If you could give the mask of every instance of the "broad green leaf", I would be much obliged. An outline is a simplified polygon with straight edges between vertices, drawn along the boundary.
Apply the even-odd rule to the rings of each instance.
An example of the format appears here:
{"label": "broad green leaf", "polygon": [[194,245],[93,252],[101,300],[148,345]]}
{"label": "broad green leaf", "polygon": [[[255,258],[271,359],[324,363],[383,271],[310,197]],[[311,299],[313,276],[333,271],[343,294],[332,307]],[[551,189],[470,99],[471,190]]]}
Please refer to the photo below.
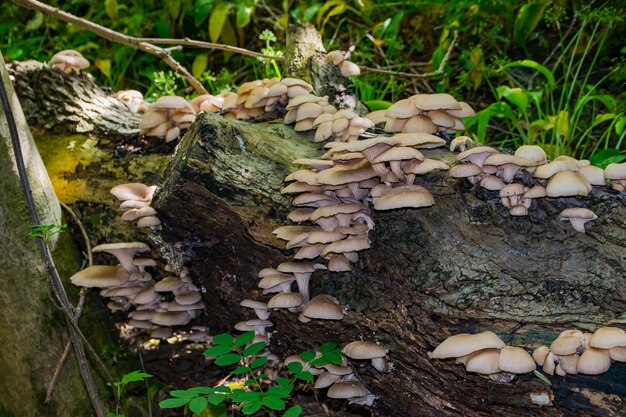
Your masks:
{"label": "broad green leaf", "polygon": [[502,69],[505,69],[513,67],[524,67],[528,68],[533,69],[541,73],[545,77],[548,82],[548,87],[551,89],[555,88],[556,84],[555,77],[553,73],[549,69],[535,61],[531,60],[520,60],[511,62],[503,66]]}
{"label": "broad green leaf", "polygon": [[383,100],[367,100],[363,102],[370,110],[370,111],[383,110],[384,110],[388,108],[393,104],[391,102]]}
{"label": "broad green leaf", "polygon": [[312,374],[310,372],[306,371],[303,371],[295,375],[296,378],[302,380],[307,381],[311,381],[314,379]]}
{"label": "broad green leaf", "polygon": [[229,353],[233,350],[233,348],[230,344],[228,345],[219,345],[213,346],[209,348],[204,351],[203,355],[209,357],[220,356]]}
{"label": "broad green leaf", "polygon": [[252,13],[253,13],[254,9],[251,5],[242,2],[237,4],[236,9],[236,28],[243,28],[247,26],[250,22]]}
{"label": "broad green leaf", "polygon": [[536,1],[523,5],[518,12],[514,25],[514,37],[518,44],[525,49],[525,41],[533,32],[541,20],[545,10],[548,5],[552,2],[548,0],[539,0],[541,1]]}
{"label": "broad green leaf", "polygon": [[173,390],[169,392],[169,395],[179,398],[185,398],[189,399],[190,398],[194,398],[200,395],[202,393],[195,392],[190,389],[186,390]]}
{"label": "broad green leaf", "polygon": [[158,37],[163,38],[170,38],[171,36],[170,26],[168,22],[162,17],[164,16],[160,16],[157,20],[155,24],[155,29],[158,36]]}
{"label": "broad green leaf", "polygon": [[232,391],[230,387],[226,386],[217,386],[215,387],[214,388],[215,392],[230,394]]}
{"label": "broad green leaf", "polygon": [[316,355],[315,352],[311,351],[305,351],[300,354],[300,356],[304,361],[309,362],[314,359]]}
{"label": "broad green leaf", "polygon": [[245,381],[244,384],[245,387],[249,387],[251,385],[256,383],[257,382],[253,379],[249,379]]}
{"label": "broad green leaf", "polygon": [[162,401],[159,403],[159,407],[162,408],[175,408],[183,406],[187,404],[191,399],[192,398],[171,398]]}
{"label": "broad green leaf", "polygon": [[280,377],[276,379],[276,383],[280,386],[284,387],[292,385],[291,384],[288,378]]}
{"label": "broad green leaf", "polygon": [[613,113],[601,113],[603,114],[598,114],[595,118],[592,124],[594,126],[605,122],[611,120],[615,119],[616,115]]}
{"label": "broad green leaf", "polygon": [[296,374],[302,371],[303,367],[299,362],[290,362],[287,366],[288,370],[292,373]]}
{"label": "broad green leaf", "polygon": [[36,30],[43,24],[44,20],[44,16],[42,12],[38,11],[36,11],[32,18],[28,20],[25,26],[24,30],[27,32],[31,31]]}
{"label": "broad green leaf", "polygon": [[319,349],[321,353],[328,353],[332,351],[337,348],[337,343],[333,342],[327,342],[323,344],[322,344]]}
{"label": "broad green leaf", "polygon": [[277,397],[270,395],[267,394],[263,396],[262,400],[262,404],[273,410],[283,410],[285,407],[285,402],[281,399]]}
{"label": "broad green leaf", "polygon": [[268,389],[266,393],[274,396],[280,398],[284,398],[288,397],[293,389],[293,385],[289,385],[288,387],[277,386],[273,386]]}
{"label": "broad green leaf", "polygon": [[237,375],[249,372],[250,370],[251,369],[247,366],[241,366],[232,371],[230,373],[234,375]]}
{"label": "broad green leaf", "polygon": [[529,102],[529,98],[524,89],[518,88],[511,88],[507,86],[499,86],[496,90],[500,98],[504,98],[516,106],[521,112],[525,113]]}
{"label": "broad green leaf", "polygon": [[192,399],[188,404],[189,409],[194,413],[199,415],[203,412],[208,405],[208,400],[204,397],[199,397]]}
{"label": "broad green leaf", "polygon": [[230,334],[224,333],[223,334],[219,334],[213,337],[212,342],[216,345],[232,345],[233,341],[232,337]]}
{"label": "broad green leaf", "polygon": [[109,18],[113,21],[117,21],[119,18],[119,9],[117,0],[105,0],[105,10]]}
{"label": "broad green leaf", "polygon": [[299,417],[302,411],[302,407],[299,405],[295,405],[291,407],[281,416],[284,417]]}
{"label": "broad green leaf", "polygon": [[259,392],[251,391],[247,391],[240,389],[233,391],[232,395],[231,396],[232,400],[236,402],[243,402],[247,401],[258,400],[260,401],[260,396],[263,395]]}
{"label": "broad green leaf", "polygon": [[230,10],[230,4],[224,1],[220,1],[213,9],[210,16],[209,21],[209,35],[212,42],[216,43],[219,39]]}
{"label": "broad green leaf", "polygon": [[[249,331],[244,333],[237,337],[234,343],[236,347],[242,347],[246,345],[252,341],[255,335],[255,331]],[[247,355],[244,350],[244,356],[248,356]]]}
{"label": "broad green leaf", "polygon": [[258,342],[248,346],[244,349],[243,354],[246,357],[248,357],[256,354],[265,348],[265,342]]}
{"label": "broad green leaf", "polygon": [[432,65],[433,69],[437,69],[441,63],[442,60],[445,55],[446,49],[441,46],[438,46],[433,52],[431,57]]}
{"label": "broad green leaf", "polygon": [[250,366],[253,370],[254,369],[261,367],[265,365],[267,361],[267,356],[260,356],[262,357],[255,358],[252,362]]}
{"label": "broad green leaf", "polygon": [[[222,29],[222,34],[221,38],[223,44],[237,46],[238,41],[237,40],[237,36],[234,29],[229,20],[226,20]],[[227,60],[233,55],[233,52],[227,51],[223,51],[224,59]]]}
{"label": "broad green leaf", "polygon": [[111,77],[111,61],[108,59],[97,59],[96,58],[95,65],[109,80]]}
{"label": "broad green leaf", "polygon": [[262,404],[260,399],[256,399],[250,401],[243,404],[242,409],[241,409],[244,414],[253,414],[259,410],[261,408]]}
{"label": "broad green leaf", "polygon": [[483,68],[485,67],[484,58],[484,54],[481,45],[477,45],[470,51],[470,60],[472,67],[470,73],[470,78],[472,81],[474,90],[478,89],[482,83],[483,77]]}
{"label": "broad green leaf", "polygon": [[201,387],[196,387],[190,388],[186,391],[197,393],[195,394],[211,394],[215,392],[215,388],[211,387],[205,387],[199,386]]}
{"label": "broad green leaf", "polygon": [[196,27],[199,27],[207,18],[210,14],[214,6],[215,0],[197,0],[194,5],[193,10],[194,20]]}
{"label": "broad green leaf", "polygon": [[197,55],[196,56],[192,64],[192,75],[196,78],[200,78],[201,76],[206,70],[208,63],[208,53],[202,53]]}
{"label": "broad green leaf", "polygon": [[167,4],[170,17],[174,20],[176,20],[180,14],[181,10],[181,1],[179,0],[167,0]]}
{"label": "broad green leaf", "polygon": [[341,353],[339,352],[331,352],[329,353],[325,354],[321,357],[328,362],[336,365],[340,365],[342,362],[343,358]]}
{"label": "broad green leaf", "polygon": [[237,363],[241,360],[241,356],[238,354],[231,353],[223,355],[217,358],[214,363],[219,366],[226,366],[231,365]]}
{"label": "broad green leaf", "polygon": [[626,115],[620,115],[615,125],[615,132],[619,135],[621,135],[624,131],[626,127]]}
{"label": "broad green leaf", "polygon": [[569,112],[562,110],[555,116],[548,116],[548,120],[552,128],[554,128],[559,135],[565,138],[569,138]]}
{"label": "broad green leaf", "polygon": [[619,163],[626,160],[626,156],[619,149],[611,148],[602,150],[592,155],[589,159],[590,163],[603,169],[611,163]]}
{"label": "broad green leaf", "polygon": [[220,404],[227,398],[226,395],[214,394],[210,394],[207,398],[208,402],[214,405],[218,405]]}

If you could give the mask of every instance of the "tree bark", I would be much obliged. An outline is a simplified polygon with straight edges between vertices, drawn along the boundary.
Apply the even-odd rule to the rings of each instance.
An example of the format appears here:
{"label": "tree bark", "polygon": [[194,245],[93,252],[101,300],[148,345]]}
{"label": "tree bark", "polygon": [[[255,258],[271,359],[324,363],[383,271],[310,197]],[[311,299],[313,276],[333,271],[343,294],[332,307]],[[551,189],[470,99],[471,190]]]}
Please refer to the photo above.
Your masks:
{"label": "tree bark", "polygon": [[[22,415],[61,416],[92,415],[93,411],[79,373],[77,364],[73,356],[67,363],[55,392],[52,403],[44,405],[46,386],[52,376],[54,367],[63,350],[67,337],[66,323],[53,300],[46,276],[46,267],[37,248],[36,240],[28,236],[30,221],[18,174],[6,117],[4,109],[0,107],[0,205],[0,343],[0,415]],[[63,224],[59,204],[21,110],[6,69],[0,55],[0,80],[6,88],[17,125],[28,174],[38,214],[43,224]],[[59,235],[54,235],[47,242],[55,252],[59,271],[65,274],[78,269],[75,249],[67,239],[59,239]]]}
{"label": "tree bark", "polygon": [[11,64],[9,68],[13,81],[27,120],[30,125],[42,127],[50,132],[75,133],[96,133],[101,136],[110,137],[120,140],[128,140],[136,138],[140,132],[138,126],[142,116],[132,112],[125,104],[109,95],[94,82],[89,74],[68,75],[36,61],[26,61]]}
{"label": "tree bark", "polygon": [[[623,196],[597,187],[586,200],[541,198],[526,218],[512,218],[494,193],[471,187],[440,172],[417,179],[435,195],[436,205],[431,208],[372,213],[376,226],[369,234],[372,248],[362,252],[351,273],[318,272],[312,279],[312,294],[326,293],[337,297],[350,312],[341,322],[315,321],[302,325],[293,312],[272,313],[275,332],[269,348],[280,354],[292,354],[328,341],[348,342],[361,339],[386,345],[394,371],[383,375],[364,363],[354,364],[359,377],[378,398],[375,405],[378,414],[388,416],[515,416],[625,415],[626,365],[614,363],[609,372],[595,377],[571,375],[551,378],[551,387],[528,375],[519,377],[513,384],[494,384],[449,361],[430,360],[426,354],[450,334],[490,329],[496,331],[507,343],[531,349],[554,339],[562,329],[574,326],[585,329],[626,322],[626,206]],[[195,281],[206,289],[207,321],[213,332],[230,331],[235,322],[253,317],[238,306],[242,298],[262,298],[257,287],[257,271],[291,259],[291,255],[270,231],[285,224],[290,202],[279,191],[293,159],[315,157],[323,153],[308,135],[294,134],[287,126],[226,120],[217,115],[202,114],[177,149],[153,204],[163,222],[164,230],[150,236],[171,264],[188,266]],[[600,218],[583,234],[574,231],[568,223],[558,222],[558,212],[567,206],[586,203]],[[530,393],[554,395],[553,406],[541,407],[532,404]],[[449,160],[453,155],[444,151],[425,152]]]}

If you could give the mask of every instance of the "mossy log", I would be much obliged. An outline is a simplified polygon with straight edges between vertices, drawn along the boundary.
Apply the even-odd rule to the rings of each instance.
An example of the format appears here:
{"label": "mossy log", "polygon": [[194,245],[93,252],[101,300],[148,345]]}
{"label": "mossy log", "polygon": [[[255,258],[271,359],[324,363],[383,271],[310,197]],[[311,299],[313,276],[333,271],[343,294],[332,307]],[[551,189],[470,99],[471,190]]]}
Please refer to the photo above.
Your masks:
{"label": "mossy log", "polygon": [[[551,378],[550,388],[534,376],[522,376],[512,384],[495,384],[449,361],[430,360],[426,354],[450,334],[493,329],[508,343],[530,349],[553,340],[561,330],[574,326],[588,330],[606,324],[621,325],[626,322],[626,205],[623,196],[597,187],[586,200],[545,198],[534,202],[529,217],[511,218],[495,194],[438,173],[417,178],[417,182],[431,190],[437,203],[430,208],[373,212],[375,227],[369,234],[372,248],[362,252],[351,273],[318,272],[312,279],[312,294],[333,294],[350,311],[341,322],[315,321],[302,325],[293,312],[272,313],[275,331],[270,348],[280,354],[291,354],[332,340],[343,344],[360,338],[388,346],[393,372],[382,375],[366,364],[355,364],[359,377],[377,397],[376,413],[386,416],[598,416],[626,414],[626,364],[614,364],[609,372],[593,377],[572,375]],[[215,114],[201,114],[178,148],[153,203],[163,221],[164,231],[151,235],[155,244],[173,264],[188,266],[195,281],[208,290],[203,294],[208,314],[205,320],[214,332],[231,331],[235,322],[251,318],[250,312],[237,307],[243,298],[263,298],[256,287],[258,270],[289,260],[292,253],[270,233],[276,227],[288,224],[289,200],[279,192],[293,159],[319,156],[322,152],[309,135],[297,134],[281,124],[255,124],[227,120]],[[558,212],[567,206],[585,204],[600,216],[583,235],[558,219]],[[552,406],[541,407],[532,403],[530,394],[545,393],[554,397]],[[454,155],[438,150],[435,156],[450,160]]]}

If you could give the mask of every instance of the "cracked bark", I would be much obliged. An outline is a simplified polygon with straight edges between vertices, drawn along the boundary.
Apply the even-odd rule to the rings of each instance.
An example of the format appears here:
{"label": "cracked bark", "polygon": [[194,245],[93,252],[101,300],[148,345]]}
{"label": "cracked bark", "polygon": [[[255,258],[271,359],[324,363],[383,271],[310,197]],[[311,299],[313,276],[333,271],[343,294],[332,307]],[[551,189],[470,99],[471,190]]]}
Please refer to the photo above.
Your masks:
{"label": "cracked bark", "polygon": [[[511,218],[493,194],[434,173],[416,180],[434,193],[437,204],[432,208],[372,213],[376,226],[370,233],[372,249],[362,252],[351,273],[318,273],[312,280],[312,294],[326,293],[337,297],[350,312],[342,322],[315,322],[300,324],[293,313],[274,313],[271,318],[276,326],[270,349],[282,354],[291,354],[329,340],[345,343],[357,339],[376,341],[390,348],[389,358],[396,368],[391,374],[379,374],[369,365],[358,363],[355,368],[365,384],[377,395],[377,414],[388,416],[509,416],[624,415],[626,388],[626,365],[614,363],[610,371],[597,377],[572,376],[552,378],[553,386],[549,388],[532,376],[523,376],[511,386],[491,383],[448,361],[430,361],[426,354],[450,334],[493,329],[508,343],[529,348],[551,341],[561,330],[574,325],[585,328],[625,322],[626,292],[626,205],[622,196],[596,188],[586,202],[599,216],[586,235],[575,232],[568,223],[558,222],[558,212],[570,204],[582,204],[575,200],[541,199],[526,218]],[[153,236],[153,241],[173,264],[189,266],[194,279],[208,290],[204,295],[208,316],[206,320],[214,333],[231,330],[234,323],[252,316],[236,307],[243,298],[262,298],[256,287],[256,272],[289,259],[290,253],[270,232],[285,222],[290,204],[279,192],[292,159],[318,156],[323,152],[305,135],[295,134],[286,126],[228,121],[216,115],[202,115],[178,148],[154,203],[165,226],[162,233]],[[531,405],[530,392],[554,392],[554,406],[542,408]],[[450,153],[439,151],[439,157],[450,158]]]}

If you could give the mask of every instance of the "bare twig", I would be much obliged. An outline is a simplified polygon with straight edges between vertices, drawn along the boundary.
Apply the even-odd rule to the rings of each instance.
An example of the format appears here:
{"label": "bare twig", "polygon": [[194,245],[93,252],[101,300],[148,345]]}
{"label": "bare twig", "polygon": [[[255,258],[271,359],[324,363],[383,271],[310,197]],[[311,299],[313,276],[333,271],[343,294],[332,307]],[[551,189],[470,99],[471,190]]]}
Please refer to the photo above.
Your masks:
{"label": "bare twig", "polygon": [[382,69],[367,67],[360,67],[362,71],[367,72],[372,72],[385,74],[404,77],[415,78],[429,78],[437,76],[442,74],[450,58],[452,50],[453,50],[458,40],[458,31],[455,31],[453,38],[439,66],[435,71],[427,73],[416,73],[402,72]]}
{"label": "bare twig", "polygon": [[[71,351],[72,345],[72,341],[67,341],[64,351],[58,361],[46,393],[45,404],[50,403],[62,369]],[[87,233],[80,219],[70,207],[61,201],[60,204],[70,215],[76,223],[80,230],[85,242],[88,261],[88,266],[93,266],[93,258],[90,241]],[[87,294],[87,288],[81,288],[79,295],[79,300],[74,313],[74,318],[77,323],[79,321]]]}
{"label": "bare twig", "polygon": [[[181,50],[183,45],[211,49],[217,49],[250,56],[259,57],[267,59],[283,60],[279,57],[270,57],[263,54],[232,46],[192,40],[187,38],[180,39],[139,38],[126,35],[63,11],[58,8],[47,5],[36,0],[11,0],[16,4],[25,8],[39,11],[45,14],[75,25],[92,32],[106,39],[144,51],[160,57],[168,66],[188,80],[192,87],[200,94],[207,94],[207,91],[200,81],[195,78],[190,72],[172,57],[171,52],[175,50]],[[154,44],[175,44],[175,47],[165,48],[160,47]]]}

